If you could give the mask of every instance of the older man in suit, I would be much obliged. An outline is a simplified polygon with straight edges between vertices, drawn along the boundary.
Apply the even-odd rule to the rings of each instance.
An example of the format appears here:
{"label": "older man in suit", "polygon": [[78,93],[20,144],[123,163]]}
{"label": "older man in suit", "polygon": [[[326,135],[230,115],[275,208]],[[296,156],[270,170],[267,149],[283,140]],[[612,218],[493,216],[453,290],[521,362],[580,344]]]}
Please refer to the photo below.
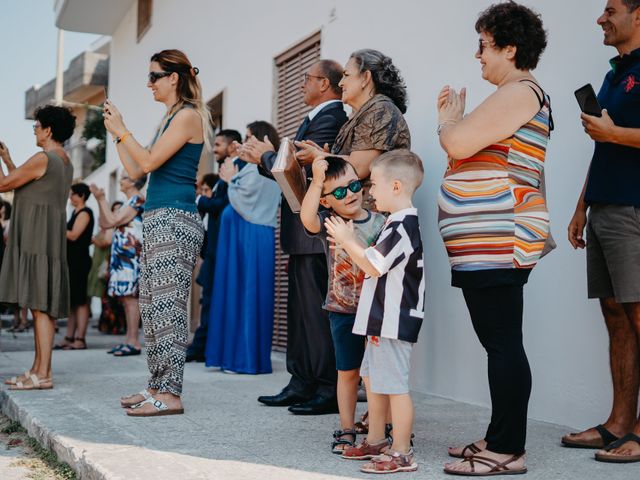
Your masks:
{"label": "older man in suit", "polygon": [[[281,243],[283,251],[289,254],[287,322],[288,334],[286,368],[291,375],[290,383],[277,395],[259,397],[258,401],[269,406],[288,406],[293,414],[311,415],[337,412],[335,357],[328,318],[322,308],[327,290],[328,272],[321,242],[306,235],[298,214],[292,212],[287,202],[283,199],[281,209]],[[342,76],[343,68],[339,63],[331,60],[320,60],[309,68],[304,77],[302,88],[305,103],[312,108],[297,131],[295,141],[310,140],[321,146],[332,145],[340,129],[347,119],[341,100],[341,90],[338,84]],[[267,140],[251,138],[243,145],[240,155],[242,159],[259,165],[262,174],[272,178],[270,172],[277,154]],[[310,177],[313,158],[298,158]]]}

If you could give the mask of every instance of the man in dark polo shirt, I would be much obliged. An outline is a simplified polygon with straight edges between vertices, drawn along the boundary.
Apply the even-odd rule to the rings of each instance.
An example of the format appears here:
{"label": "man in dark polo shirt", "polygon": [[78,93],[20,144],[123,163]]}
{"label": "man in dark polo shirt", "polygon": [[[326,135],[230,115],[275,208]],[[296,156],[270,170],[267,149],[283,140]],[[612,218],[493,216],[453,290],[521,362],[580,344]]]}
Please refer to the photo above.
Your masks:
{"label": "man in dark polo shirt", "polygon": [[[638,418],[638,397],[640,385],[640,83],[640,0],[609,0],[597,22],[604,30],[604,44],[616,48],[619,55],[610,61],[611,66],[598,95],[599,102],[604,109],[601,117],[581,115],[584,130],[595,142],[595,148],[586,182],[568,230],[569,241],[575,249],[587,247],[588,296],[599,299],[610,339],[610,362],[614,394],[613,407],[609,418],[602,424],[579,433],[566,435],[561,441],[565,446],[599,448],[595,459],[610,462],[629,462],[640,461],[640,422]],[[585,225],[587,229],[587,242],[582,238]]]}

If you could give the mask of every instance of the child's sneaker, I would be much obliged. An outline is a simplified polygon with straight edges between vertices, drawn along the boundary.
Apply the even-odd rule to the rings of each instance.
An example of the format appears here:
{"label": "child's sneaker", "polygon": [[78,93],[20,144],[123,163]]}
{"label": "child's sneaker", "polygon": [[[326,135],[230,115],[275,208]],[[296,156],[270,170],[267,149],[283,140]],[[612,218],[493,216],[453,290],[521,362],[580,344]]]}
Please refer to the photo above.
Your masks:
{"label": "child's sneaker", "polygon": [[395,451],[387,450],[387,452],[373,458],[372,461],[364,465],[361,469],[361,472],[381,474],[403,472],[412,472],[418,470],[418,464],[414,462],[413,453],[413,449],[410,449],[409,453],[405,454]]}
{"label": "child's sneaker", "polygon": [[389,441],[385,439],[375,444],[369,444],[365,438],[361,443],[355,446],[346,448],[342,454],[341,457],[345,459],[356,460],[369,460],[385,452],[390,446]]}

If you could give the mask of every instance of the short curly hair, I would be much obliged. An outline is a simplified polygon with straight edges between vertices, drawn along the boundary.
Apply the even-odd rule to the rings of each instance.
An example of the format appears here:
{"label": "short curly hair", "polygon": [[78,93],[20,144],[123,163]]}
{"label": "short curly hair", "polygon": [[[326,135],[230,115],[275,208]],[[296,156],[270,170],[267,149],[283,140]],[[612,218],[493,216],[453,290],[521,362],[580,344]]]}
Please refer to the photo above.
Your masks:
{"label": "short curly hair", "polygon": [[70,109],[63,107],[51,105],[36,108],[34,115],[36,121],[37,120],[43,128],[51,128],[52,139],[61,144],[67,141],[73,134],[76,124],[76,117],[72,114]]}
{"label": "short curly hair", "polygon": [[495,46],[502,49],[508,46],[516,46],[515,67],[521,70],[531,70],[536,67],[547,44],[547,33],[544,29],[540,15],[528,8],[513,1],[506,2],[492,5],[481,13],[475,25],[475,29],[479,33],[483,32],[492,36]]}
{"label": "short curly hair", "polygon": [[398,69],[393,63],[391,58],[376,50],[370,49],[362,49],[352,53],[350,57],[354,59],[359,68],[360,74],[370,70],[372,80],[374,84],[376,93],[388,96],[403,114],[407,112],[407,92],[406,85]]}

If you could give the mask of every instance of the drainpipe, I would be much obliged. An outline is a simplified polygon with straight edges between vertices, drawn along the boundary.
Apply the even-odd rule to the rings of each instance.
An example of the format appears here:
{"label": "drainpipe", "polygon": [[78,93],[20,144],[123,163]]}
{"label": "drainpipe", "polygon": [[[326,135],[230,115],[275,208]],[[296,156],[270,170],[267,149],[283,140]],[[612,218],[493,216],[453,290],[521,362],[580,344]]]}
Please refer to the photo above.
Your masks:
{"label": "drainpipe", "polygon": [[62,29],[58,29],[57,50],[56,78],[54,100],[55,105],[59,106],[62,105],[63,99],[64,68],[64,32]]}

